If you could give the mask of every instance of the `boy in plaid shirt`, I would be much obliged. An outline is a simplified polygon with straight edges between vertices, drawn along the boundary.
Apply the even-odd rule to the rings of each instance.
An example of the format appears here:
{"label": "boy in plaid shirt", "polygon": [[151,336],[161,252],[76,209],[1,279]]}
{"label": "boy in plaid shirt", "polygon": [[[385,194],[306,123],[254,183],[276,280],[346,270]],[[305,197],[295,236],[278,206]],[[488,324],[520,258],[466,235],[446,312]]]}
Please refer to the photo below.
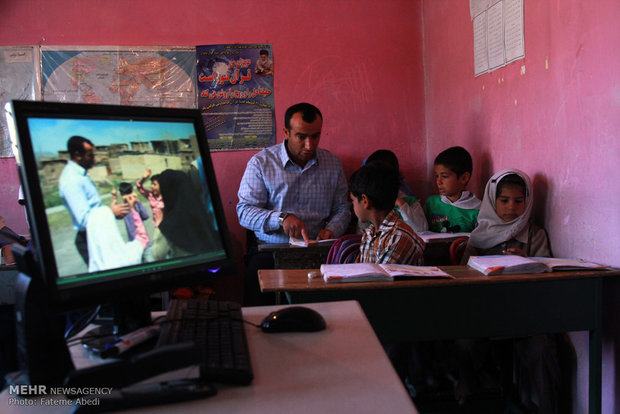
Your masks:
{"label": "boy in plaid shirt", "polygon": [[372,223],[364,231],[361,242],[360,252],[356,262],[423,265],[424,242],[417,235],[406,223],[399,218],[398,213],[393,210],[399,187],[399,178],[397,173],[394,169],[380,163],[364,165],[351,176],[349,184],[350,197],[353,203],[353,209],[359,221]]}

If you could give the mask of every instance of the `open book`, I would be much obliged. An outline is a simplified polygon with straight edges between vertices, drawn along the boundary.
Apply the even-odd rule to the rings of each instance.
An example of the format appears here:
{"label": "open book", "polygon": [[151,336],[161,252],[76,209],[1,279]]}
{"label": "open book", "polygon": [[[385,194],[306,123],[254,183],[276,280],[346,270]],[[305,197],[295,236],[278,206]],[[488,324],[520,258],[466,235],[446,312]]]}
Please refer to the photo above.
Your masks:
{"label": "open book", "polygon": [[358,263],[351,263],[349,264],[325,264],[321,265],[320,270],[326,282],[353,282],[376,281],[388,281],[415,278],[436,277],[455,278],[437,267],[388,264]]}
{"label": "open book", "polygon": [[608,270],[610,267],[584,261],[580,259],[571,259],[539,257],[523,257],[516,255],[490,255],[488,256],[470,256],[468,263],[469,266],[487,275],[527,273],[541,273],[555,271],[580,270]]}
{"label": "open book", "polygon": [[420,238],[426,243],[438,242],[442,241],[447,243],[463,237],[469,238],[470,234],[465,232],[455,233],[443,233],[427,231],[423,231],[417,233]]}
{"label": "open book", "polygon": [[290,236],[289,240],[289,244],[292,246],[305,247],[326,243],[332,243],[337,239],[333,239],[311,240],[307,242],[306,242],[302,239],[298,239]]}

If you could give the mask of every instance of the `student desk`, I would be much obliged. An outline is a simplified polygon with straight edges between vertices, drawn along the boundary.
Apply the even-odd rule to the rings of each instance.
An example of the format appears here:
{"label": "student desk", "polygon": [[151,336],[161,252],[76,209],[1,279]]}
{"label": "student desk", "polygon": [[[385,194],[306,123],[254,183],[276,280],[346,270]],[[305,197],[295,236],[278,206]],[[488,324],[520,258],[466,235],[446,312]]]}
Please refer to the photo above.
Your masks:
{"label": "student desk", "polygon": [[441,266],[456,279],[426,279],[391,282],[327,283],[321,278],[307,279],[309,269],[289,270],[259,270],[258,275],[262,292],[285,293],[291,303],[358,299],[380,341],[387,342],[497,336],[516,336],[585,330],[589,331],[589,377],[590,413],[601,413],[601,383],[602,361],[601,316],[602,286],[604,278],[620,276],[620,270],[600,271],[580,271],[494,276],[488,277],[466,266]]}
{"label": "student desk", "polygon": [[[167,413],[173,412],[194,413],[332,413],[364,413],[373,414],[383,412],[418,414],[416,408],[389,361],[358,303],[349,301],[345,302],[321,303],[308,305],[322,314],[326,321],[327,329],[321,332],[266,334],[254,326],[246,325],[247,338],[255,378],[249,386],[236,386],[218,387],[218,393],[213,397],[170,405],[166,405],[143,408],[140,412]],[[70,407],[46,406],[36,405],[32,407],[9,405],[8,388],[0,396],[0,412],[5,414],[22,413],[70,413]],[[243,308],[244,319],[258,324],[270,312],[283,306]],[[86,361],[88,366],[89,355],[78,346],[71,349],[76,364]]]}
{"label": "student desk", "polygon": [[[274,260],[274,269],[281,269],[319,268],[321,264],[326,263],[329,251],[334,242],[330,241],[316,244],[312,244],[307,247],[293,246],[287,243],[258,244],[258,252],[272,252]],[[426,247],[424,256],[426,265],[446,265],[450,264],[449,251],[449,247],[454,240],[464,236],[458,235],[449,237],[442,235],[442,238],[432,238],[426,242]]]}
{"label": "student desk", "polygon": [[322,264],[326,262],[329,251],[334,242],[333,241],[327,242],[312,244],[307,247],[293,246],[287,243],[258,244],[258,252],[272,252],[274,259],[274,269],[318,268]]}

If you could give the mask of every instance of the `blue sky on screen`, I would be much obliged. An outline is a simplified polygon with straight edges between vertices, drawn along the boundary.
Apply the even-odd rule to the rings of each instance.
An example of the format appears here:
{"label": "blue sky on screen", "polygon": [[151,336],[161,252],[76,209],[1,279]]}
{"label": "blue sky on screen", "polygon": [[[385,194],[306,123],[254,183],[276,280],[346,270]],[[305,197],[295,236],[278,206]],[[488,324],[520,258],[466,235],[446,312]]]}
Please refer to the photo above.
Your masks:
{"label": "blue sky on screen", "polygon": [[30,118],[28,122],[35,154],[56,154],[60,150],[67,150],[67,141],[71,136],[78,135],[85,137],[97,145],[119,144],[133,142],[148,142],[154,140],[172,140],[186,138],[195,133],[193,123],[162,122],[150,121],[64,119],[37,118]]}

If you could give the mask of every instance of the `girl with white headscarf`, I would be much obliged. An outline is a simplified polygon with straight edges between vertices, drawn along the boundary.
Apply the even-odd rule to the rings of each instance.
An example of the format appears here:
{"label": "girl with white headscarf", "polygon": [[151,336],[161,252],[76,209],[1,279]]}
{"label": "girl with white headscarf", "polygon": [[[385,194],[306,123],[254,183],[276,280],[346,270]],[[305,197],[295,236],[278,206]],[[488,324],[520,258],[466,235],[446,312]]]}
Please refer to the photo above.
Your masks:
{"label": "girl with white headscarf", "polygon": [[531,181],[527,174],[517,169],[505,169],[496,173],[487,183],[482,203],[478,217],[478,225],[471,233],[466,249],[460,263],[466,264],[470,256],[509,254],[517,254],[522,256],[551,257],[551,252],[546,232],[530,220],[533,203],[533,197]]}
{"label": "girl with white headscarf", "polygon": [[[531,221],[533,201],[532,185],[529,176],[518,169],[504,169],[493,175],[487,184],[478,218],[478,225],[471,234],[461,262],[465,265],[471,255],[488,255],[515,254],[523,256],[550,257],[551,253],[546,232]],[[551,335],[537,335],[512,340],[516,359],[515,368],[519,398],[522,404],[530,411],[554,414],[559,412],[559,386],[561,379],[557,347],[557,341],[561,341],[562,337]],[[469,395],[476,381],[476,374],[480,372],[480,361],[484,361],[490,352],[490,347],[496,346],[501,341],[478,340],[457,340],[457,353],[459,361],[460,380],[455,393],[458,399],[463,400]]]}

